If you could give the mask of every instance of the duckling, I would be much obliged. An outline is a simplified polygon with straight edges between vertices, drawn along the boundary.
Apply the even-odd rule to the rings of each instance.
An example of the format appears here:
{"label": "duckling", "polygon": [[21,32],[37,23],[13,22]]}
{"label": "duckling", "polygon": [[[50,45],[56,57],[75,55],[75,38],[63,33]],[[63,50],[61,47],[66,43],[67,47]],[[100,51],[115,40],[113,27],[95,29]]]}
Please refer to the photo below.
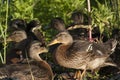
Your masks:
{"label": "duckling", "polygon": [[54,18],[53,18],[50,23],[50,27],[55,29],[59,32],[61,32],[66,31],[65,26],[64,20],[62,18],[58,17]]}
{"label": "duckling", "polygon": [[21,64],[22,63],[16,64],[5,65],[5,66],[0,68],[0,76],[2,77],[0,77],[2,80],[6,78],[7,80],[7,78],[9,79],[24,80],[52,80],[53,76],[53,73],[51,68],[48,63],[40,58],[39,54],[46,53],[48,50],[38,41],[33,41],[32,43],[31,41],[29,48],[29,52],[28,50],[30,58],[34,60],[30,61],[28,59],[28,62]]}
{"label": "duckling", "polygon": [[[53,19],[52,19],[50,24],[52,28],[56,29],[58,32],[67,31],[72,35],[73,39],[76,40],[87,40],[87,33],[88,33],[87,29],[83,28],[77,29],[72,30],[74,29],[70,30],[67,28],[66,30],[64,20],[61,18],[57,17]],[[67,29],[68,29],[69,30],[67,30]]]}
{"label": "duckling", "polygon": [[75,25],[79,25],[84,24],[85,21],[84,20],[85,14],[84,13],[79,11],[76,11],[72,13],[71,18],[73,21],[73,23],[71,24]]}
{"label": "duckling", "polygon": [[45,46],[46,44],[45,37],[44,37],[42,32],[41,31],[41,25],[39,20],[31,20],[27,25],[27,27],[25,31],[26,31],[28,37],[34,39],[34,40],[38,40],[44,44]]}
{"label": "duckling", "polygon": [[59,43],[61,44],[56,48],[56,50],[54,52],[54,56],[56,63],[57,63],[62,66],[67,68],[80,69],[85,70],[83,71],[89,70],[93,70],[99,68],[104,65],[104,64],[106,60],[114,50],[116,46],[117,42],[116,40],[110,40],[105,43],[100,43],[98,44],[93,42],[85,41],[79,41],[73,42],[73,39],[71,35],[67,32],[60,32],[49,44],[49,46]]}
{"label": "duckling", "polygon": [[24,30],[27,32],[31,31],[32,28],[37,26],[42,27],[40,25],[40,21],[38,20],[31,20],[27,25],[26,29]]}
{"label": "duckling", "polygon": [[[85,22],[85,18],[86,16],[83,12],[77,11],[76,11],[72,13],[71,18],[73,22],[74,23],[70,24],[71,25],[67,28],[70,33],[73,37],[73,39],[78,39],[76,40],[85,39],[87,40],[88,34],[88,28],[89,28]],[[76,27],[79,26],[79,28]],[[75,26],[76,28],[77,29],[74,28]],[[69,29],[72,28],[74,29]],[[80,28],[80,26],[81,26],[81,27]],[[82,28],[82,26],[83,26],[83,27]],[[86,26],[88,27],[85,27]]]}
{"label": "duckling", "polygon": [[[72,13],[71,18],[73,22],[74,23],[70,24],[70,26],[66,29],[68,29],[71,35],[73,35],[73,38],[78,39],[84,39],[85,38],[86,40],[88,36],[90,38],[87,40],[92,41],[100,42],[101,41],[102,43],[101,39],[102,41],[102,38],[106,38],[105,35],[101,34],[100,33],[99,27],[97,26],[92,26],[91,30],[90,28],[88,27],[92,25],[88,22],[88,16],[82,12],[78,11],[76,11]],[[82,36],[83,38],[81,38]]]}

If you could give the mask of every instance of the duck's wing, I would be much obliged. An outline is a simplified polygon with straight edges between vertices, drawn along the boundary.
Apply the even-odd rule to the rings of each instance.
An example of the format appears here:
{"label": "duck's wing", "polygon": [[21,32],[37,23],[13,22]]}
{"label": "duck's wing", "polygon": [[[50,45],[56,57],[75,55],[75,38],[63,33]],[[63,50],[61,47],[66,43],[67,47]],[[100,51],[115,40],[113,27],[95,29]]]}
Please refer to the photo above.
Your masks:
{"label": "duck's wing", "polygon": [[94,56],[95,57],[109,56],[111,52],[111,50],[115,48],[116,43],[114,41],[114,45],[112,41],[111,42],[109,41],[105,43],[96,43],[92,42],[92,43],[88,41],[84,41],[76,40],[76,42],[75,40],[69,49],[68,48],[67,54],[72,55],[86,55],[90,54]]}
{"label": "duck's wing", "polygon": [[70,53],[75,52],[88,52],[92,50],[92,43],[88,41],[84,41],[79,40],[75,41],[74,41],[72,45],[69,49],[69,51]]}
{"label": "duck's wing", "polygon": [[108,40],[107,42],[103,43],[93,43],[92,47],[93,49],[93,54],[94,52],[96,56],[106,56],[104,55],[108,56],[113,53],[116,47],[117,43],[117,41],[112,39]]}
{"label": "duck's wing", "polygon": [[67,55],[72,56],[80,56],[78,57],[83,56],[81,58],[85,56],[88,56],[89,54],[92,50],[92,43],[88,41],[77,41],[73,42],[73,43],[69,49],[67,51]]}

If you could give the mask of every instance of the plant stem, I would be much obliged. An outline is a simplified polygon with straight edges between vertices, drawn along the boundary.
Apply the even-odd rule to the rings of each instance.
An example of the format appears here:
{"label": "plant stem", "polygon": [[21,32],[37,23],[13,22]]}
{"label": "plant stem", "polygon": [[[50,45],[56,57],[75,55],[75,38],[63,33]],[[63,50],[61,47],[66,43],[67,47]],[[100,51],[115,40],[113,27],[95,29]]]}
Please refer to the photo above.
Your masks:
{"label": "plant stem", "polygon": [[9,0],[7,0],[6,3],[6,17],[5,28],[4,33],[5,31],[4,36],[4,60],[3,64],[6,64],[6,50],[7,42],[6,42],[7,30],[8,18],[8,6]]}
{"label": "plant stem", "polygon": [[91,13],[90,1],[91,0],[87,0],[88,10],[89,15],[88,20],[89,33],[89,41],[92,42],[93,41],[92,37],[92,33],[91,22],[90,11]]}

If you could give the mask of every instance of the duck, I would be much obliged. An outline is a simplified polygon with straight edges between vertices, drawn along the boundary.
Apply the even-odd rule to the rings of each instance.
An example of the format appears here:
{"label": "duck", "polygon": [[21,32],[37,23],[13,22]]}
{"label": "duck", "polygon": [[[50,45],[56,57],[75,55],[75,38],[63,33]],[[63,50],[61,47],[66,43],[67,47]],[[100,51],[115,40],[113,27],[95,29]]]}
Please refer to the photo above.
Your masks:
{"label": "duck", "polygon": [[[115,49],[117,44],[117,41],[115,39],[111,39],[108,41],[104,43],[99,43],[99,44],[94,42],[86,41],[73,41],[73,39],[71,35],[70,36],[69,32],[63,31],[65,32],[61,32],[57,35],[56,36],[48,45],[49,46],[51,46],[55,44],[59,44],[59,45],[55,50],[53,54],[55,59],[54,59],[56,63],[60,65],[61,66],[68,68],[71,68],[79,70],[79,69],[84,70],[83,74],[84,74],[86,70],[94,70],[101,67],[105,64],[107,59],[112,53]],[[83,75],[81,75],[81,78],[82,78]],[[80,78],[78,77],[77,77],[78,79]],[[79,79],[81,80],[83,79]],[[76,74],[77,76],[77,73]]]}
{"label": "duck", "polygon": [[28,53],[31,59],[30,61],[28,58],[27,62],[15,64],[5,65],[2,67],[0,67],[0,77],[1,75],[0,79],[4,80],[4,79],[8,80],[6,79],[10,79],[13,80],[11,79],[20,80],[52,80],[53,78],[53,73],[51,68],[49,64],[39,56],[39,55],[43,53],[47,53],[48,51],[49,50],[40,43],[42,42],[36,41],[32,41],[29,46],[29,50],[27,51],[30,53]]}
{"label": "duck", "polygon": [[18,62],[18,64],[21,60],[22,62],[22,59],[26,58],[26,54],[25,54],[28,44],[33,40],[28,39],[27,36],[26,32],[23,30],[17,30],[13,31],[11,34],[10,33],[6,39],[7,43],[13,42],[12,43],[12,47],[8,48],[7,53],[7,57],[6,55],[7,59],[6,62],[7,64],[16,63]]}
{"label": "duck", "polygon": [[13,31],[7,38],[6,41],[9,42],[14,42],[14,48],[21,49],[21,50],[25,49],[25,48],[27,45],[29,43],[33,40],[29,39],[28,38],[26,32],[23,30],[17,30]]}
{"label": "duck", "polygon": [[23,40],[27,39],[27,36],[25,31],[23,30],[16,30],[14,31],[10,34],[9,35],[7,38],[7,42],[11,42],[12,41],[17,43],[22,41]]}

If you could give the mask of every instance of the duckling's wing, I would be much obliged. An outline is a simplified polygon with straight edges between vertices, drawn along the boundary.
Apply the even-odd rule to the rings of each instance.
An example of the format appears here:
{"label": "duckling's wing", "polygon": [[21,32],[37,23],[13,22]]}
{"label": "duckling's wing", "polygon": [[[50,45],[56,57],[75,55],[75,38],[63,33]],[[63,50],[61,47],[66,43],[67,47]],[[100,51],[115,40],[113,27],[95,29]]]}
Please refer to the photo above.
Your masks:
{"label": "duckling's wing", "polygon": [[45,45],[46,45],[45,37],[44,37],[42,32],[40,31],[40,27],[36,26],[38,27],[34,27],[32,30],[33,34],[35,35],[37,39]]}

